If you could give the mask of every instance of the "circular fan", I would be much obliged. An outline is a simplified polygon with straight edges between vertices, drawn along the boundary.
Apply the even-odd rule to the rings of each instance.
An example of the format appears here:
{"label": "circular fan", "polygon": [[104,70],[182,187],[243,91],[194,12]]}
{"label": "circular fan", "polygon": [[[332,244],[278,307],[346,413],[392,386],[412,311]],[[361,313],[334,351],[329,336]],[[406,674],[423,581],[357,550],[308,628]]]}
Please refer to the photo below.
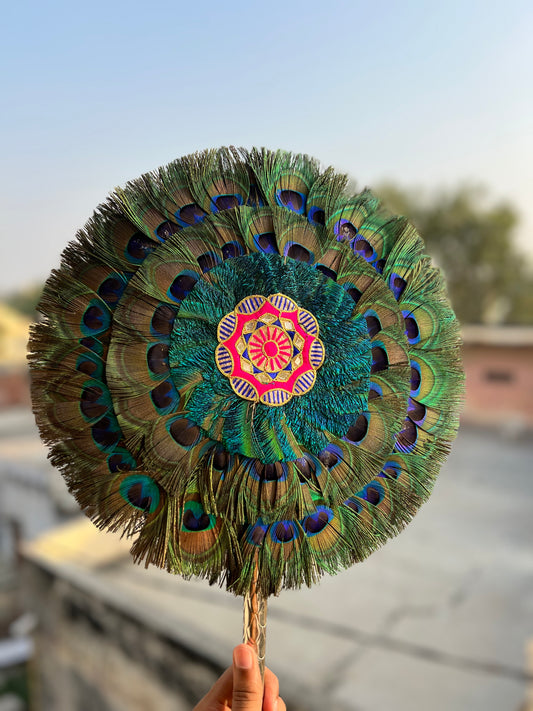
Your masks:
{"label": "circular fan", "polygon": [[177,573],[225,581],[232,592],[248,596],[256,625],[257,602],[285,587],[297,587],[363,559],[407,523],[428,494],[457,429],[463,378],[460,364],[458,327],[439,271],[433,267],[414,228],[403,218],[386,215],[368,191],[352,196],[344,194],[346,179],[305,156],[262,150],[219,149],[187,156],[114,192],[65,250],[60,268],[48,280],[40,306],[44,319],[34,327],[30,341],[34,410],[41,433],[77,501],[98,526],[134,535],[133,557]]}

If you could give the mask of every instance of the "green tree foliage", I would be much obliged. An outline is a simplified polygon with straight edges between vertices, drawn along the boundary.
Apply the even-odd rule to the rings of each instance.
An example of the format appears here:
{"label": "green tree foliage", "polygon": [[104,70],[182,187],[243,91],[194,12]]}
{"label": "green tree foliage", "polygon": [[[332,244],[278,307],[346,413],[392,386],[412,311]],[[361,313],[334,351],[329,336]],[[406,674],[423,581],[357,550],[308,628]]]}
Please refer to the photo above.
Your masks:
{"label": "green tree foliage", "polygon": [[[446,274],[449,292],[458,316],[463,323],[502,323],[533,326],[533,277],[531,266],[515,245],[513,234],[519,218],[514,208],[505,204],[485,205],[483,190],[471,187],[464,187],[448,193],[442,191],[429,196],[390,184],[385,184],[375,190],[390,212],[406,215],[418,228],[426,243],[429,253]],[[5,297],[4,301],[17,310],[32,318],[36,318],[35,307],[42,291],[42,285],[35,285]],[[355,183],[349,187],[356,191]]]}
{"label": "green tree foliage", "polygon": [[37,284],[25,288],[19,291],[14,292],[2,298],[3,301],[12,308],[21,313],[34,320],[37,318],[36,306],[41,296],[44,284]]}
{"label": "green tree foliage", "polygon": [[413,191],[404,190],[388,183],[375,191],[391,212],[406,215],[416,226],[425,240],[429,253],[445,273],[451,300],[462,323],[533,324],[533,276],[530,265],[515,245],[513,233],[518,221],[517,212],[508,204],[485,205],[483,190],[471,187],[465,187],[449,193],[440,192],[429,198]]}

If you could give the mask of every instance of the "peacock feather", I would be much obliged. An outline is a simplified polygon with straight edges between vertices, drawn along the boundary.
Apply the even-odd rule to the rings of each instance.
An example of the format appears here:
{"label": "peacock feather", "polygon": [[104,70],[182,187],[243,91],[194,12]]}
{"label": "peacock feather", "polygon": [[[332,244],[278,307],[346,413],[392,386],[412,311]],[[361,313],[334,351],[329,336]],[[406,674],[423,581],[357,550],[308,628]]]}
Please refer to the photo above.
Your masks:
{"label": "peacock feather", "polygon": [[224,581],[233,593],[246,594],[254,585],[265,598],[285,587],[299,587],[363,559],[403,528],[426,498],[455,435],[463,387],[458,328],[441,275],[424,253],[423,241],[405,218],[387,215],[369,191],[352,196],[345,193],[346,179],[306,156],[263,150],[222,149],[190,155],[128,184],[107,199],[64,252],[61,265],[48,279],[40,306],[42,321],[34,326],[30,340],[33,404],[40,432],[77,501],[98,526],[134,535],[133,558],[180,574]]}

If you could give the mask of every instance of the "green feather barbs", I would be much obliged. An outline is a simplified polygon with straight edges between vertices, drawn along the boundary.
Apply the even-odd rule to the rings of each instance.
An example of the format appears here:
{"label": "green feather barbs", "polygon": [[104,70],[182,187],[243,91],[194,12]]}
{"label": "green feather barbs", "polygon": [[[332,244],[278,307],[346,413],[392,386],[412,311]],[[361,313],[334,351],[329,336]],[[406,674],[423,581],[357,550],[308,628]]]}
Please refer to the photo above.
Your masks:
{"label": "green feather barbs", "polygon": [[182,158],[115,191],[65,250],[60,268],[48,280],[40,307],[44,320],[33,328],[30,342],[34,409],[40,430],[75,497],[97,525],[135,535],[133,557],[180,573],[224,580],[236,594],[246,593],[258,564],[260,590],[266,595],[314,581],[364,558],[407,524],[428,494],[456,431],[463,385],[457,323],[448,302],[441,273],[431,266],[418,235],[405,219],[386,215],[368,191],[352,196],[344,194],[345,179],[306,156],[260,150],[219,149]]}

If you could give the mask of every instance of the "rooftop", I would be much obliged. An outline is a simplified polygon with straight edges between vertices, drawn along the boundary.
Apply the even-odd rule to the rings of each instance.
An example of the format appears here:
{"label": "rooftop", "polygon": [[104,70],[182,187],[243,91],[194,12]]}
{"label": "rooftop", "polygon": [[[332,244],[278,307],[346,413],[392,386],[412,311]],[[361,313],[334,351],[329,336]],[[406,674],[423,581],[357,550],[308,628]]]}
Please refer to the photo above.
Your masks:
{"label": "rooftop", "polygon": [[[508,442],[489,434],[463,429],[430,500],[404,532],[364,562],[307,590],[287,591],[269,601],[267,663],[279,676],[283,693],[312,710],[320,708],[365,711],[394,707],[396,711],[468,709],[472,711],[497,711],[520,708],[533,677],[526,669],[525,650],[533,631],[526,621],[531,614],[533,569],[531,558],[533,492],[530,473],[532,444]],[[241,600],[200,580],[188,582],[157,569],[134,567],[128,553],[129,544],[117,535],[98,531],[89,521],[82,519],[50,532],[26,546],[26,556],[41,567],[139,620],[142,624],[176,640],[220,666],[227,664],[233,647],[240,640],[242,619]]]}

